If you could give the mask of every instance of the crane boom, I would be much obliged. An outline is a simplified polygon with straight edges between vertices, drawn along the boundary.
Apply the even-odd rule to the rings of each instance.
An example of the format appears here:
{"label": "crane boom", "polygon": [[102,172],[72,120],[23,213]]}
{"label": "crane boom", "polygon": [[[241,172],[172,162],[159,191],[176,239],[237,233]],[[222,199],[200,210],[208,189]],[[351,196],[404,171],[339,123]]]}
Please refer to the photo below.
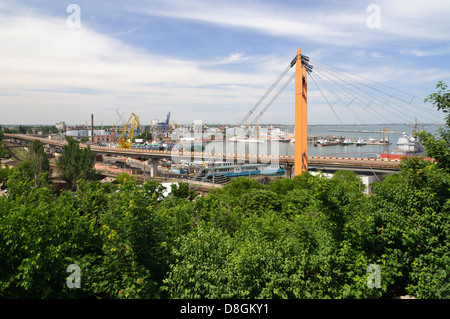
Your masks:
{"label": "crane boom", "polygon": [[[132,113],[128,121],[124,127],[120,136],[118,140],[118,143],[121,148],[126,148],[130,149],[133,141],[134,133],[140,131],[140,126],[139,118],[136,114]],[[132,124],[130,128],[131,129],[131,133],[127,135],[127,130],[130,123],[131,122],[133,123]]]}

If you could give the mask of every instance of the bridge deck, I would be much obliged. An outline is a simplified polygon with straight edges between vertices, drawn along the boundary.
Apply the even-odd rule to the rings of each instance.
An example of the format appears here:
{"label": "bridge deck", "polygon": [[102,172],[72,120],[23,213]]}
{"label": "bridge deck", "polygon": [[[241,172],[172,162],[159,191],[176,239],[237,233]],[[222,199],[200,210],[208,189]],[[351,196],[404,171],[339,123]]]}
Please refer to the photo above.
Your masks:
{"label": "bridge deck", "polygon": [[[98,153],[134,157],[143,157],[155,159],[171,158],[173,160],[194,160],[203,161],[212,160],[235,161],[238,163],[272,163],[277,162],[281,165],[285,165],[294,166],[294,156],[288,155],[265,155],[245,154],[223,153],[190,152],[186,151],[171,151],[155,150],[133,149],[118,148],[90,145],[90,149]],[[399,164],[400,160],[373,158],[343,157],[321,156],[308,156],[308,161],[309,165],[318,166],[359,168],[375,168],[383,170],[394,171],[400,170]],[[67,143],[66,141],[52,140],[51,139],[19,134],[4,134],[4,136],[16,139],[29,141],[38,140],[45,144],[62,147]],[[86,147],[86,144],[80,144],[81,147]]]}

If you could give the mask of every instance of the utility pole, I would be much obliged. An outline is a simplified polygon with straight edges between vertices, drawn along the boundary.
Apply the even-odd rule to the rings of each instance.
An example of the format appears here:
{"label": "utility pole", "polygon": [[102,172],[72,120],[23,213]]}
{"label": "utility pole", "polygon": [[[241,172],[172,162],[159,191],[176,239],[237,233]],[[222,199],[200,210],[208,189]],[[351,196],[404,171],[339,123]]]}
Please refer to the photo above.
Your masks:
{"label": "utility pole", "polygon": [[95,115],[91,114],[91,141],[94,145],[94,116]]}
{"label": "utility pole", "polygon": [[[384,136],[385,154],[389,154],[388,153],[389,151],[389,143],[388,134],[389,128],[383,128],[384,134]],[[388,159],[389,159],[389,155],[388,155]]]}

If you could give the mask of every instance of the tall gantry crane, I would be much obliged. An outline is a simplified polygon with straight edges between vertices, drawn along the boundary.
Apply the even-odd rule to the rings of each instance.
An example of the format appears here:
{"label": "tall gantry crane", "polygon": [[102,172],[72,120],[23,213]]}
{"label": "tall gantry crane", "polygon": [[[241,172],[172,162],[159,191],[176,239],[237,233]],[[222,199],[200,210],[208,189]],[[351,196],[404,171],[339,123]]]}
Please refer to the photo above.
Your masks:
{"label": "tall gantry crane", "polygon": [[139,123],[139,118],[136,114],[132,113],[127,123],[126,123],[118,140],[119,147],[124,148],[130,149],[133,141],[134,135],[135,133],[139,133],[141,128],[140,121]]}

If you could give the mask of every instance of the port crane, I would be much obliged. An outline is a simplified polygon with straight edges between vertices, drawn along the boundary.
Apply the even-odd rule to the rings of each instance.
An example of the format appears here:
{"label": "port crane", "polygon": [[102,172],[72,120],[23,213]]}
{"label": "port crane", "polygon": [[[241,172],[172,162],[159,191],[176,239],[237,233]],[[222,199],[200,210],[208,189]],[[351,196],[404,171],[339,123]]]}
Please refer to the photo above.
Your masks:
{"label": "port crane", "polygon": [[114,125],[115,125],[115,131],[117,135],[119,125],[119,121],[120,121],[121,126],[125,126],[126,123],[125,122],[123,119],[123,115],[124,113],[121,114],[116,108],[116,112],[119,117],[119,119]]}
{"label": "port crane", "polygon": [[171,112],[168,112],[167,117],[165,121],[162,121],[157,123],[157,127],[163,131],[164,132],[168,131],[169,127],[169,123],[171,114]]}
{"label": "port crane", "polygon": [[140,132],[141,127],[140,123],[139,118],[136,114],[132,113],[127,123],[126,123],[118,140],[119,147],[124,148],[130,149],[133,141],[134,134]]}

